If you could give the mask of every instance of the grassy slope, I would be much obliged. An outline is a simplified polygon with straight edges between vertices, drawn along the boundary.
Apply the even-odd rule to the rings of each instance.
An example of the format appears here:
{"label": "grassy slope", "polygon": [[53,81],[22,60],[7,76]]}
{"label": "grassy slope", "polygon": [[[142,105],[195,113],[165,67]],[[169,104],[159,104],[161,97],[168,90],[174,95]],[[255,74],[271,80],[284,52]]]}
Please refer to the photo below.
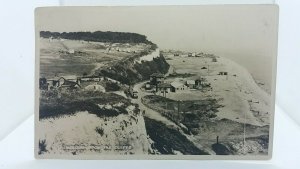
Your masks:
{"label": "grassy slope", "polygon": [[145,80],[149,79],[150,75],[154,73],[160,73],[164,74],[168,72],[169,68],[169,64],[166,61],[163,56],[155,58],[154,57],[153,61],[147,61],[140,63],[134,63],[134,58],[138,56],[134,56],[130,59],[124,60],[118,62],[113,66],[111,68],[101,69],[97,71],[100,74],[111,78],[119,81],[125,84],[132,84]]}
{"label": "grassy slope", "polygon": [[174,150],[179,151],[184,154],[189,155],[208,155],[208,153],[196,147],[196,146],[177,130],[169,127],[160,122],[153,120],[149,118],[145,117],[145,122],[147,133],[154,142],[153,148],[159,151],[160,153],[165,154],[174,154]]}
{"label": "grassy slope", "polygon": [[[73,114],[79,111],[87,111],[98,116],[114,116],[128,112],[124,109],[131,103],[123,97],[113,93],[109,93],[81,91],[75,91],[68,93],[59,93],[55,91],[41,91],[39,117],[40,119],[52,117],[57,117],[63,115],[69,114]],[[112,105],[112,104],[121,103],[125,103],[121,106],[118,106],[114,109],[110,109],[100,108],[97,104],[108,104]]]}

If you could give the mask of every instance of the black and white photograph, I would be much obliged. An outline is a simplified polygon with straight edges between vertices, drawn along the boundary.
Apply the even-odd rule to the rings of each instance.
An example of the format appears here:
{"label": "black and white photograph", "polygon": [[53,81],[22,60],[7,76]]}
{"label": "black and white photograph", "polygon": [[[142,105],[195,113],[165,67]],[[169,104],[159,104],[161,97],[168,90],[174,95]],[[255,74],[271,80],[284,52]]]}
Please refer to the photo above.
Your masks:
{"label": "black and white photograph", "polygon": [[278,22],[278,7],[273,5],[205,5],[203,6],[167,6],[103,7],[55,7],[37,8],[35,12],[36,40],[35,115],[35,158],[102,159],[269,159],[272,154],[273,127],[275,103],[275,88]]}

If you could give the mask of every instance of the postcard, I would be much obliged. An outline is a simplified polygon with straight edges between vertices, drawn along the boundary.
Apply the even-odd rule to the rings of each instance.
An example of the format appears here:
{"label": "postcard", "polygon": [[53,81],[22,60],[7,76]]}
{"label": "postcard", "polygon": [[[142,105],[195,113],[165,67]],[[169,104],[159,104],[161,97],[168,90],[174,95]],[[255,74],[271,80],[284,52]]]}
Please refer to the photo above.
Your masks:
{"label": "postcard", "polygon": [[39,159],[183,159],[195,160],[200,159],[223,159],[264,160],[272,158],[272,151],[275,93],[278,22],[278,7],[274,5],[205,5],[201,6],[168,6],[70,7],[38,7],[35,12],[36,50],[35,105],[35,157]]}

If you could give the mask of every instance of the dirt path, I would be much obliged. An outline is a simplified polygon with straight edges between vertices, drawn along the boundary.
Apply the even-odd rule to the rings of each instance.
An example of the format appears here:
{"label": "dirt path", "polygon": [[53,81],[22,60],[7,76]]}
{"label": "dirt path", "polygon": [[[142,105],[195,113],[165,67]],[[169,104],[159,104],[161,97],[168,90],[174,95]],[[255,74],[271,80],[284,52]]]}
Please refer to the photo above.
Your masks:
{"label": "dirt path", "polygon": [[95,64],[95,68],[92,69],[90,73],[90,75],[94,75],[96,71],[102,67],[103,66],[105,65],[102,63],[95,63],[94,66]]}
{"label": "dirt path", "polygon": [[167,125],[170,126],[178,126],[175,123],[163,116],[159,113],[147,107],[142,103],[141,98],[147,95],[152,95],[149,93],[147,93],[141,90],[141,87],[147,82],[143,82],[136,84],[133,89],[138,92],[138,98],[136,99],[132,99],[132,103],[134,103],[138,104],[142,112],[145,110],[145,116],[158,121],[162,122]]}

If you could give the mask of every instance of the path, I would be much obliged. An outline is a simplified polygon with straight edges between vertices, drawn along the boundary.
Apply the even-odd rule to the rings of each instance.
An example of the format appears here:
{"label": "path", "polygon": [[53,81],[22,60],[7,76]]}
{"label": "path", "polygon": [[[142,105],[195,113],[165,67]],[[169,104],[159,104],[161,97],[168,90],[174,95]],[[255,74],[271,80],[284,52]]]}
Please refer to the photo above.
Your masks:
{"label": "path", "polygon": [[157,121],[163,122],[165,124],[169,126],[178,126],[175,123],[163,116],[159,113],[155,111],[154,110],[147,107],[142,103],[141,98],[147,95],[152,95],[151,93],[147,93],[141,90],[141,87],[147,82],[141,82],[136,84],[133,89],[134,90],[138,92],[138,98],[136,99],[132,99],[132,103],[134,103],[138,104],[141,111],[145,110],[145,116],[149,118],[153,119]]}

